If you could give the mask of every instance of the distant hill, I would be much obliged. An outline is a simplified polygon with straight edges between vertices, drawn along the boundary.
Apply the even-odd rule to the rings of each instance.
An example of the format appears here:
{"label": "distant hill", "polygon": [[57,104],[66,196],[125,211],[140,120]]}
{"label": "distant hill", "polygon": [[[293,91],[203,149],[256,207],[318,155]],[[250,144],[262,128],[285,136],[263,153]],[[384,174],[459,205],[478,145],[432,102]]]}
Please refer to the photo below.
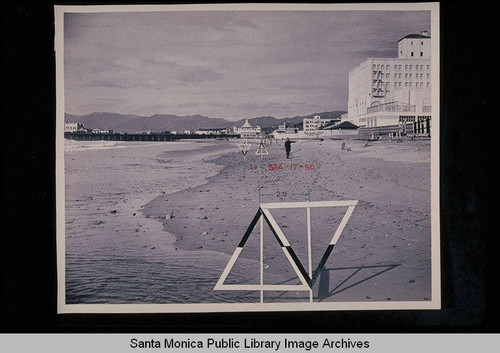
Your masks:
{"label": "distant hill", "polygon": [[232,123],[223,119],[215,119],[200,115],[186,116],[180,116],[165,114],[157,114],[149,117],[102,112],[96,112],[86,115],[79,115],[65,114],[65,122],[81,123],[87,128],[95,128],[112,130],[116,132],[171,131],[183,131],[187,130],[194,131],[200,128],[213,128],[230,127]]}
{"label": "distant hill", "polygon": [[[244,123],[246,119],[242,119],[237,121],[230,121],[218,118],[211,118],[201,115],[179,116],[167,114],[158,114],[148,117],[135,115],[104,112],[96,112],[86,115],[76,115],[65,113],[65,122],[82,123],[86,128],[112,130],[116,132],[133,132],[154,131],[158,132],[165,131],[176,131],[181,132],[187,130],[194,131],[201,128],[220,128],[237,126],[241,127]],[[323,119],[332,118],[339,118],[344,111],[334,111],[330,112],[315,113],[307,116],[297,116],[289,118],[280,119],[270,116],[252,118],[248,119],[252,126],[260,125],[265,130],[275,129],[285,121],[289,127],[302,123],[303,118],[311,118],[315,115],[320,115]]]}
{"label": "distant hill", "polygon": [[[277,127],[278,125],[283,123],[283,119],[278,119],[274,117],[270,116],[266,116],[264,117],[250,118],[248,119],[249,123],[253,126],[259,125],[262,128],[266,128]],[[242,119],[234,122],[232,122],[233,126],[241,127],[245,122],[246,119]]]}

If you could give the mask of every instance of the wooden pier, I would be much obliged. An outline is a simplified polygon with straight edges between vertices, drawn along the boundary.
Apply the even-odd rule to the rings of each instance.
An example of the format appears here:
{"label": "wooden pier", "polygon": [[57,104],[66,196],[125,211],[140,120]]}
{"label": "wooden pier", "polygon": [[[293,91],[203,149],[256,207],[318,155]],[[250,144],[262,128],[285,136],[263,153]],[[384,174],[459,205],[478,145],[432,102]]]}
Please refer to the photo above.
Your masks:
{"label": "wooden pier", "polygon": [[174,141],[184,139],[191,139],[195,140],[206,139],[224,139],[239,138],[241,135],[213,135],[183,134],[174,134],[154,133],[150,134],[128,133],[89,133],[69,132],[65,132],[64,137],[71,140],[96,141],[100,140],[113,141]]}

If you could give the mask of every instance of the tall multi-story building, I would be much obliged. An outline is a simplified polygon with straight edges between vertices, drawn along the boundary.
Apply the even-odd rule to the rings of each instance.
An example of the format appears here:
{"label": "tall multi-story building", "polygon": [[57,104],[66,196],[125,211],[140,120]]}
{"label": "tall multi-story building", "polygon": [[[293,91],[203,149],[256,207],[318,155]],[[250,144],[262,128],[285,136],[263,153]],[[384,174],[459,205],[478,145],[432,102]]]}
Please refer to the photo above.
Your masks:
{"label": "tall multi-story building", "polygon": [[362,127],[372,128],[376,127],[399,126],[404,130],[409,129],[429,132],[430,127],[431,97],[431,38],[425,30],[419,34],[410,34],[398,40],[398,58],[368,58],[349,72],[349,89],[348,112],[344,119]]}

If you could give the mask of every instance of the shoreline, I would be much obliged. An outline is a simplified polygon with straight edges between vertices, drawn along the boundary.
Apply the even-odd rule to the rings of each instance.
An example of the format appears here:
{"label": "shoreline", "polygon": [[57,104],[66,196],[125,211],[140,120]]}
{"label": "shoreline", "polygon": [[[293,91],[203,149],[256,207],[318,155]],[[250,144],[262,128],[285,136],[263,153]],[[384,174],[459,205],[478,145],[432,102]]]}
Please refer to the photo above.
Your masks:
{"label": "shoreline", "polygon": [[[147,203],[142,209],[143,215],[162,221],[164,231],[175,236],[174,246],[185,251],[207,250],[231,255],[258,208],[260,198],[262,202],[305,201],[309,189],[311,201],[355,199],[359,202],[339,242],[339,249],[335,251],[338,263],[332,257],[326,265],[337,275],[350,266],[376,271],[377,267],[404,278],[396,281],[403,288],[381,299],[386,290],[377,289],[378,294],[367,294],[359,298],[366,300],[402,300],[406,297],[413,300],[430,300],[430,141],[406,141],[402,143],[379,141],[365,148],[365,141],[345,140],[326,140],[301,142],[292,145],[292,159],[286,161],[283,143],[267,145],[269,155],[264,156],[264,169],[260,169],[260,159],[255,154],[257,144],[251,140],[252,147],[247,156],[248,169],[243,170],[243,157],[236,144],[234,153],[228,152],[203,161],[223,167],[214,174],[205,178],[205,183],[169,194],[162,194]],[[294,274],[280,256],[280,249],[272,249],[272,237],[266,237],[270,250],[264,258],[267,273],[280,275],[286,280],[293,280]],[[300,229],[300,212],[276,212],[277,221],[286,233],[290,229]],[[242,257],[251,258],[256,253],[258,237],[252,234]],[[328,234],[336,226],[333,222],[322,224],[318,220],[312,229],[315,234]],[[297,255],[304,260],[306,250],[299,239],[292,239]],[[344,298],[349,290],[335,292],[333,297]],[[283,165],[284,169],[268,170],[268,164]],[[297,169],[299,165],[314,165],[314,170]],[[342,141],[352,148],[351,152],[340,149]],[[359,286],[374,285],[369,280]],[[322,243],[314,251],[322,252]],[[384,277],[376,272],[370,276]]]}
{"label": "shoreline", "polygon": [[[65,223],[65,289],[66,301],[72,304],[125,303],[182,303],[206,301],[231,301],[231,297],[225,294],[206,296],[212,288],[211,279],[218,277],[218,265],[226,262],[225,255],[213,253],[199,254],[174,250],[176,235],[166,233],[161,222],[141,212],[145,204],[160,195],[167,195],[189,186],[206,183],[205,176],[216,174],[222,167],[210,161],[233,145],[189,142],[185,145],[127,142],[127,148],[114,144],[105,146],[83,143],[75,144],[70,152],[65,155],[66,188],[65,197],[66,216]],[[192,292],[195,287],[205,289],[200,293]],[[179,283],[179,278],[184,278],[183,282]],[[205,159],[208,163],[199,163]]]}

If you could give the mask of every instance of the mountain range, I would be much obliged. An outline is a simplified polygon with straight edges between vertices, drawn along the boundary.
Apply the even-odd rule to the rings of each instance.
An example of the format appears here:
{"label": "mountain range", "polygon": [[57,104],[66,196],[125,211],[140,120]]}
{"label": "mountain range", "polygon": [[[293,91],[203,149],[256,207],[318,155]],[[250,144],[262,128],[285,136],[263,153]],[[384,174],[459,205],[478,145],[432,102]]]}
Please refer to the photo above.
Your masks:
{"label": "mountain range", "polygon": [[[186,130],[195,131],[201,128],[224,128],[241,127],[244,123],[246,119],[242,119],[237,121],[230,121],[219,118],[212,118],[201,115],[180,116],[168,114],[157,114],[150,116],[144,116],[103,112],[94,112],[90,114],[84,115],[65,114],[65,122],[79,123],[83,124],[85,128],[111,130],[118,132],[125,132],[129,133],[151,131],[159,132],[164,131],[175,131],[182,132]],[[315,115],[319,115],[324,119],[339,118],[345,111],[332,111],[328,112],[316,113],[305,116],[298,116],[279,119],[271,116],[259,117],[248,119],[249,123],[253,126],[260,125],[263,130],[267,130],[274,129],[284,122],[289,126],[294,126],[302,123],[303,118],[311,118]]]}

